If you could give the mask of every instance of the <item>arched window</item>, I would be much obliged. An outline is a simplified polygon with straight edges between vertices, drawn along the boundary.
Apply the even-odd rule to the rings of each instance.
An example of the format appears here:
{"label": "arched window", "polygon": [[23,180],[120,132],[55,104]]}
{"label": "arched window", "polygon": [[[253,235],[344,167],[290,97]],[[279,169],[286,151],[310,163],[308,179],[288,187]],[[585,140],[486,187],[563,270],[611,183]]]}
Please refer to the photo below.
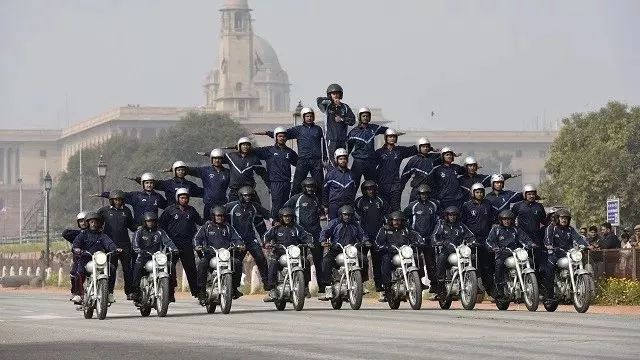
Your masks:
{"label": "arched window", "polygon": [[234,27],[236,31],[242,31],[243,29],[243,14],[239,13],[235,13],[234,16]]}

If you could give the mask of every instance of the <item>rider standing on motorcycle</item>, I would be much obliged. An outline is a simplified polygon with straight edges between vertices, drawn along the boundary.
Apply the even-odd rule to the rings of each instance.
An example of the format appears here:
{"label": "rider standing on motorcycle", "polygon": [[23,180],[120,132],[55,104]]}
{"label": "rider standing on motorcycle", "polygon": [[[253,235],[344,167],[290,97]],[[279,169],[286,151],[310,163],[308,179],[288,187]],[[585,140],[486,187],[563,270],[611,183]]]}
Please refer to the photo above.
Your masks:
{"label": "rider standing on motorcycle", "polygon": [[549,227],[546,232],[544,242],[547,253],[547,260],[542,267],[541,272],[544,278],[545,290],[545,302],[553,301],[554,297],[554,278],[558,259],[565,256],[567,251],[577,246],[581,248],[588,247],[588,243],[584,239],[570,224],[571,220],[571,214],[569,210],[565,209],[561,209],[556,212],[558,219],[558,223]]}
{"label": "rider standing on motorcycle", "polygon": [[[74,254],[79,257],[75,270],[72,268],[72,276],[78,280],[78,275],[88,275],[85,268],[86,264],[92,259],[85,251],[93,254],[98,251],[102,251],[106,253],[111,252],[120,252],[121,250],[107,235],[102,232],[101,227],[101,216],[96,212],[88,212],[84,220],[88,223],[88,229],[80,233],[74,240],[72,246]],[[113,293],[115,282],[116,270],[113,264],[109,263],[109,290],[108,301],[111,303],[116,302]],[[83,284],[77,284],[75,289],[81,289]],[[77,303],[81,300],[74,297],[72,300]]]}
{"label": "rider standing on motorcycle", "polygon": [[[187,188],[181,188],[176,191],[176,204],[168,206],[159,218],[159,226],[166,231],[167,234],[172,240],[179,250],[179,255],[173,257],[173,262],[174,266],[180,261],[186,274],[192,296],[197,297],[198,292],[197,281],[197,275],[193,245],[193,238],[197,230],[197,225],[203,225],[204,221],[195,208],[189,205],[190,196]],[[175,286],[177,286],[177,282],[175,272],[173,272],[171,277],[170,296],[170,301],[173,302]]]}
{"label": "rider standing on motorcycle", "polygon": [[[144,213],[149,212],[153,212],[158,213],[158,209],[165,209],[167,205],[167,201],[162,195],[155,191],[155,178],[152,173],[146,172],[140,177],[143,189],[142,191],[125,192],[125,203],[131,205],[133,212],[134,222],[136,226],[141,225],[143,221]],[[102,192],[104,193],[94,196],[109,198],[110,192]]]}
{"label": "rider standing on motorcycle", "polygon": [[[167,201],[167,205],[171,205],[175,203],[175,194],[178,189],[183,188],[187,188],[193,197],[202,197],[204,193],[203,189],[194,183],[186,179],[187,171],[187,166],[185,162],[181,161],[175,161],[170,169],[164,170],[162,172],[169,172],[173,173],[174,177],[170,179],[158,180],[155,181],[155,190],[164,192]],[[142,178],[138,177],[139,178],[127,178],[133,180],[140,184]]]}
{"label": "rider standing on motorcycle", "polygon": [[[229,192],[228,197],[230,202],[239,200],[238,190],[244,186],[248,186],[255,189],[256,184],[254,174],[258,174],[263,180],[268,189],[270,187],[269,179],[266,170],[261,161],[252,150],[252,145],[251,140],[247,137],[241,137],[237,143],[237,151],[225,153],[223,161],[230,165],[230,175]],[[257,199],[259,203],[261,201]]]}
{"label": "rider standing on motorcycle", "polygon": [[[137,253],[138,255],[134,265],[133,278],[134,290],[132,296],[132,300],[139,300],[140,296],[140,290],[139,286],[143,273],[145,264],[151,259],[151,254],[160,251],[168,251],[177,253],[178,249],[166,232],[158,227],[158,215],[154,212],[148,212],[144,214],[144,222],[135,232],[132,245],[133,251]],[[170,268],[172,278],[175,278],[175,263],[172,263]],[[173,286],[171,286],[170,295],[171,301],[175,302],[173,294]]]}
{"label": "rider standing on motorcycle", "polygon": [[465,169],[460,165],[453,163],[456,155],[451,148],[447,147],[441,149],[442,164],[435,167],[431,175],[434,186],[434,190],[436,194],[435,198],[439,200],[442,209],[452,206],[459,208],[462,204],[465,197],[462,190],[459,176],[465,174]]}
{"label": "rider standing on motorcycle", "polygon": [[519,247],[535,248],[536,246],[527,235],[525,232],[515,227],[514,220],[516,215],[510,210],[504,210],[499,213],[499,225],[491,229],[485,245],[495,254],[495,265],[494,274],[495,290],[493,296],[495,298],[505,298],[504,287],[506,283],[505,276],[506,269],[505,260],[513,254],[509,251],[504,250],[509,249],[514,250]]}
{"label": "rider standing on motorcycle", "polygon": [[348,154],[345,148],[340,148],[336,150],[334,155],[337,166],[329,171],[326,176],[323,191],[323,204],[325,207],[325,211],[328,215],[329,221],[338,217],[338,209],[345,205],[353,205],[357,191],[351,170],[348,167]]}
{"label": "rider standing on motorcycle", "polygon": [[[204,255],[200,260],[197,267],[198,298],[202,303],[206,298],[206,290],[207,274],[210,261],[216,253],[205,247],[212,247],[217,250],[222,248],[227,249],[231,247],[244,247],[242,240],[235,230],[230,226],[226,220],[227,214],[225,208],[221,206],[215,206],[210,213],[210,220],[205,223],[198,231],[193,240],[193,245],[196,251],[203,251]],[[233,272],[232,276],[233,288],[233,298],[236,299],[244,295],[237,289],[240,285],[242,272],[242,264],[237,258],[231,257]]]}
{"label": "rider standing on motorcycle", "polygon": [[117,254],[113,254],[110,259],[113,266],[117,268],[119,259],[122,267],[124,282],[124,290],[128,300],[131,300],[131,294],[134,289],[134,284],[132,281],[132,272],[133,258],[134,254],[131,245],[131,240],[129,236],[129,231],[135,232],[137,227],[134,223],[132,214],[128,207],[124,206],[124,192],[120,190],[115,190],[110,192],[109,199],[110,205],[99,209],[98,212],[102,219],[104,233],[112,239],[122,251]]}
{"label": "rider standing on motorcycle", "polygon": [[545,228],[548,225],[547,216],[544,206],[537,201],[537,190],[532,184],[526,184],[523,188],[522,194],[525,199],[514,204],[511,209],[515,213],[518,228],[527,234],[530,239],[537,245],[534,255],[535,264],[540,264],[539,267],[546,262],[546,253],[543,247]]}
{"label": "rider standing on motorcycle", "polygon": [[202,180],[204,195],[203,199],[204,205],[204,215],[209,214],[214,206],[222,206],[228,202],[227,195],[227,190],[229,186],[230,178],[230,170],[223,166],[223,162],[224,152],[220,149],[216,148],[209,153],[211,166],[189,167],[186,170],[187,175],[198,177]]}
{"label": "rider standing on motorcycle", "polygon": [[244,186],[237,191],[240,197],[240,201],[233,201],[225,205],[225,210],[229,217],[230,224],[242,239],[247,250],[236,252],[237,259],[242,263],[247,251],[251,254],[258,268],[264,286],[266,286],[268,270],[265,256],[259,241],[256,237],[256,217],[261,217],[264,219],[270,219],[270,212],[258,203],[254,201],[255,191],[251,186]]}
{"label": "rider standing on motorcycle", "polygon": [[373,180],[377,179],[375,157],[375,137],[380,134],[384,134],[388,127],[370,123],[371,117],[371,109],[364,107],[359,109],[358,114],[358,125],[350,130],[348,134],[347,149],[353,158],[352,168],[356,189],[360,185],[361,177],[364,175],[365,180]]}
{"label": "rider standing on motorcycle", "polygon": [[[473,195],[471,191],[471,187],[475,184],[478,183],[482,184],[485,188],[491,186],[490,179],[491,181],[491,175],[479,174],[477,171],[479,167],[477,161],[472,157],[466,157],[464,162],[465,164],[464,166],[466,171],[465,174],[460,177],[461,185],[465,191],[469,191],[469,199],[473,199]],[[504,180],[520,176],[517,174],[502,174]]]}
{"label": "rider standing on motorcycle", "polygon": [[[375,239],[380,229],[385,223],[385,218],[390,211],[388,204],[377,195],[377,184],[371,180],[366,180],[361,187],[362,196],[358,197],[355,202],[355,209],[359,219],[360,225],[366,234],[368,239]],[[377,293],[383,291],[381,278],[380,261],[378,251],[372,248],[371,253],[374,281]],[[369,280],[367,267],[363,272],[362,282]],[[369,251],[368,247],[363,249],[362,257],[366,258]]]}
{"label": "rider standing on motorcycle", "polygon": [[432,148],[429,140],[423,137],[417,140],[416,147],[419,153],[409,159],[402,171],[401,180],[401,189],[404,190],[406,184],[413,175],[410,185],[411,187],[409,202],[415,201],[418,197],[417,192],[418,187],[424,184],[432,187],[434,186],[432,177],[430,176],[435,166],[442,164],[442,158],[439,152]]}
{"label": "rider standing on motorcycle", "polygon": [[355,116],[348,104],[342,102],[343,94],[343,88],[337,84],[330,84],[326,91],[326,97],[317,97],[317,105],[321,112],[326,113],[325,130],[325,137],[327,144],[327,150],[329,154],[333,154],[338,148],[346,148],[347,134],[348,126],[353,126],[355,123]]}
{"label": "rider standing on motorcycle", "polygon": [[[366,245],[368,239],[364,231],[355,219],[355,209],[350,205],[344,205],[338,210],[339,216],[329,222],[328,227],[322,231],[320,237],[322,246],[329,248],[323,257],[322,266],[322,278],[319,284],[320,287],[325,286],[325,295],[319,295],[319,300],[328,300],[332,297],[331,282],[332,271],[336,264],[336,256],[341,252],[340,248],[331,245],[338,243],[344,246],[349,245]],[[364,257],[362,267],[364,269],[368,269],[368,261]]]}
{"label": "rider standing on motorcycle", "polygon": [[[272,227],[268,230],[264,237],[264,244],[266,248],[271,248],[272,252],[268,260],[268,279],[265,288],[269,291],[268,295],[263,300],[267,302],[274,301],[278,296],[276,289],[278,274],[282,267],[278,261],[281,255],[285,255],[285,250],[280,245],[285,247],[292,246],[306,245],[313,246],[313,237],[294,221],[294,209],[284,207],[278,211],[279,224]],[[305,290],[305,296],[309,297],[310,266],[306,257],[303,257],[304,264]]]}
{"label": "rider standing on motorcycle", "polygon": [[[416,231],[412,230],[405,225],[405,217],[403,212],[399,211],[394,211],[389,216],[389,223],[380,229],[375,239],[376,247],[379,249],[381,262],[381,274],[384,290],[389,291],[391,284],[391,274],[393,267],[391,260],[397,251],[393,246],[399,247],[403,245],[420,246],[424,246],[424,238]],[[380,292],[379,302],[387,302],[386,292]]]}
{"label": "rider standing on motorcycle", "polygon": [[[431,236],[437,224],[438,218],[438,201],[430,198],[431,189],[426,183],[418,186],[416,190],[417,200],[410,202],[404,210],[404,215],[408,220],[407,227],[417,232],[425,240],[425,244],[421,248],[423,254],[429,280],[435,280],[436,276],[435,265],[435,256],[431,242]],[[433,293],[436,291],[435,286],[430,286],[430,292]],[[425,271],[421,267],[420,272]],[[422,263],[422,259],[419,259]]]}
{"label": "rider standing on motorcycle", "polygon": [[441,294],[445,289],[444,284],[447,269],[450,265],[447,259],[450,254],[455,252],[455,248],[463,243],[469,245],[475,243],[475,235],[459,220],[460,216],[460,210],[455,206],[449,206],[444,211],[444,218],[439,220],[435,230],[432,235],[432,245],[442,248],[436,256],[436,276],[438,280],[436,293]]}
{"label": "rider standing on motorcycle", "polygon": [[375,151],[376,169],[378,176],[377,182],[379,185],[380,196],[388,203],[392,211],[400,210],[402,191],[403,189],[399,173],[401,164],[404,159],[414,156],[417,152],[416,148],[412,146],[403,146],[397,145],[398,135],[402,135],[393,129],[386,129],[384,137],[385,143],[382,147]]}
{"label": "rider standing on motorcycle", "polygon": [[510,209],[511,205],[524,199],[523,194],[519,193],[509,190],[504,190],[504,176],[499,174],[495,174],[491,176],[491,183],[492,191],[486,195],[486,199],[490,202],[496,211],[499,212],[506,209]]}
{"label": "rider standing on motorcycle", "polygon": [[[70,243],[73,244],[74,239],[81,233],[85,231],[88,226],[85,220],[86,214],[85,212],[81,212],[77,214],[77,223],[78,229],[65,229],[62,233],[62,237]],[[70,270],[71,294],[70,301],[74,301],[76,303],[80,303],[81,297],[76,293],[78,292],[76,284],[76,268],[80,257],[74,254],[73,259]]]}

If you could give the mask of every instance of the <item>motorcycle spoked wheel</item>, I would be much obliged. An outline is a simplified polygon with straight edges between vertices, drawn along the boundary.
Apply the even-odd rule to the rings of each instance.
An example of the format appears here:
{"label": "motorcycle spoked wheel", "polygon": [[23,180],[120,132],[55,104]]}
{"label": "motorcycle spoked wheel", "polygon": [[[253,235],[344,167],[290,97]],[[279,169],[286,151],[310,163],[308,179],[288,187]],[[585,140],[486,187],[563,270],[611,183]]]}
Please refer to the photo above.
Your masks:
{"label": "motorcycle spoked wheel", "polygon": [[343,300],[341,296],[338,294],[337,296],[334,292],[334,295],[330,300],[332,307],[335,310],[340,310],[343,304]]}
{"label": "motorcycle spoked wheel", "polygon": [[495,302],[496,306],[498,309],[503,311],[508,309],[510,305],[511,301],[507,300],[501,300],[495,299]]}
{"label": "motorcycle spoked wheel", "polygon": [[165,277],[158,280],[158,292],[156,295],[156,305],[157,315],[160,317],[164,317],[167,315],[169,303],[169,278]]}
{"label": "motorcycle spoked wheel", "polygon": [[105,278],[97,280],[96,299],[96,310],[98,319],[103,320],[106,318],[108,308],[109,304],[108,299],[109,293],[108,282],[109,281]]}
{"label": "motorcycle spoked wheel", "polygon": [[420,310],[422,303],[422,288],[419,275],[417,271],[414,271],[408,274],[408,278],[409,284],[407,284],[408,290],[408,298],[410,305],[413,310]]}
{"label": "motorcycle spoked wheel", "polygon": [[350,275],[351,285],[351,289],[349,292],[349,301],[351,309],[355,310],[359,310],[362,304],[363,292],[362,274],[358,271],[352,271]]}
{"label": "motorcycle spoked wheel", "polygon": [[460,295],[462,305],[465,310],[471,310],[475,308],[477,298],[478,288],[478,283],[477,275],[475,271],[465,271],[463,275],[465,285],[463,289],[461,286]]}
{"label": "motorcycle spoked wheel", "polygon": [[85,319],[90,319],[92,318],[94,313],[94,309],[90,302],[90,298],[89,293],[87,290],[89,279],[85,279],[85,284],[83,288],[84,292],[83,299],[82,305],[83,303],[83,314]]}
{"label": "motorcycle spoked wheel", "polygon": [[449,293],[447,289],[447,285],[446,282],[444,285],[444,289],[440,291],[438,295],[438,299],[439,305],[441,308],[446,310],[450,309],[453,299],[453,295]]}
{"label": "motorcycle spoked wheel", "polygon": [[577,276],[575,283],[576,283],[576,290],[573,295],[573,303],[575,310],[579,313],[585,313],[589,309],[591,301],[591,276],[587,274]]}
{"label": "motorcycle spoked wheel", "polygon": [[231,310],[233,291],[232,278],[232,274],[228,273],[229,274],[224,274],[221,278],[221,282],[220,286],[221,290],[220,299],[220,309],[223,314],[228,314]]}
{"label": "motorcycle spoked wheel", "polygon": [[396,284],[394,284],[391,289],[387,290],[386,292],[387,302],[390,308],[390,309],[395,310],[399,309],[400,304],[402,300],[399,297],[394,289]]}
{"label": "motorcycle spoked wheel", "polygon": [[523,279],[524,283],[523,286],[524,290],[523,294],[525,305],[529,311],[535,312],[539,306],[539,291],[537,278],[535,273],[529,273],[523,275]]}
{"label": "motorcycle spoked wheel", "polygon": [[292,303],[295,311],[301,311],[304,307],[305,299],[305,286],[304,275],[302,271],[296,271],[293,275]]}

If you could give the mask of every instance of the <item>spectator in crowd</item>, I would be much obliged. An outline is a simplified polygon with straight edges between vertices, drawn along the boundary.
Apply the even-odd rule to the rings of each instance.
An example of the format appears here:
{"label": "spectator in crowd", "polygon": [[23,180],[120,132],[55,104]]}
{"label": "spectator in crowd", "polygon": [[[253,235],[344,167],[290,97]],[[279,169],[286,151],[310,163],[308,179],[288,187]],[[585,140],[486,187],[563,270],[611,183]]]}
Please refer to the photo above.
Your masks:
{"label": "spectator in crowd", "polygon": [[579,232],[581,236],[583,236],[586,240],[588,233],[587,228],[585,227],[581,227]]}
{"label": "spectator in crowd", "polygon": [[634,233],[630,241],[634,247],[640,247],[640,224],[639,224],[634,227]]}
{"label": "spectator in crowd", "polygon": [[589,244],[592,249],[596,247],[599,239],[598,232],[598,227],[594,225],[589,227],[587,235],[587,240]]}
{"label": "spectator in crowd", "polygon": [[630,273],[630,265],[632,264],[633,246],[630,240],[631,236],[631,228],[625,228],[620,236],[621,240],[620,260],[619,265],[619,275],[622,277],[627,277],[628,273]]}
{"label": "spectator in crowd", "polygon": [[601,225],[601,235],[602,237],[598,243],[598,247],[601,249],[620,249],[620,241],[617,236],[613,233],[611,223],[606,222]]}

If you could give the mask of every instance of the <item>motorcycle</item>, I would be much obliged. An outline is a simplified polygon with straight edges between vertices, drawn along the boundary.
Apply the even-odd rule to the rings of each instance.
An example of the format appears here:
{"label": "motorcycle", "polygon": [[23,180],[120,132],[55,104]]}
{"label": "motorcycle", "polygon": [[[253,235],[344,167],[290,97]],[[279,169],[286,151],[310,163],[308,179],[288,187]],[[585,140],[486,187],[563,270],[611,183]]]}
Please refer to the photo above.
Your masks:
{"label": "motorcycle", "polygon": [[215,256],[210,259],[209,264],[209,269],[206,284],[206,300],[203,302],[206,309],[207,313],[211,314],[215,312],[216,306],[220,305],[220,309],[223,314],[227,314],[230,312],[233,298],[233,270],[233,252],[237,247],[224,248],[216,249],[210,246],[205,246],[202,251],[210,250],[214,252]]}
{"label": "motorcycle", "polygon": [[352,310],[357,310],[361,307],[363,295],[363,288],[362,271],[366,271],[359,264],[364,262],[360,257],[363,253],[354,245],[348,245],[344,246],[338,242],[337,244],[342,251],[336,257],[336,263],[339,269],[333,269],[332,276],[332,295],[330,300],[333,309],[340,309],[344,301],[348,301]]}
{"label": "motorcycle", "polygon": [[273,300],[277,310],[281,311],[285,309],[287,302],[293,303],[295,311],[300,311],[304,308],[305,297],[304,258],[301,248],[305,245],[291,245],[287,247],[283,245],[277,244],[286,251],[278,258],[278,262],[283,268],[278,273],[278,278],[276,288],[277,297]]}
{"label": "motorcycle", "polygon": [[519,248],[512,250],[507,248],[503,251],[509,251],[512,255],[505,259],[505,265],[507,269],[507,282],[504,287],[505,299],[495,299],[496,307],[500,310],[507,310],[511,302],[519,303],[524,302],[526,307],[529,311],[536,311],[539,305],[539,294],[538,281],[534,269],[530,264],[528,251],[524,248]]}
{"label": "motorcycle", "polygon": [[139,310],[142,316],[146,317],[150,315],[152,309],[155,308],[159,317],[165,317],[167,313],[169,304],[170,280],[172,254],[170,251],[168,257],[164,250],[153,253],[144,251],[143,252],[150,255],[151,259],[146,262],[144,266],[147,275],[142,276],[139,284],[140,298],[134,304]]}
{"label": "motorcycle", "polygon": [[391,287],[385,292],[390,309],[399,309],[400,303],[408,300],[412,309],[419,310],[422,304],[422,286],[417,266],[414,257],[414,251],[412,247],[408,245],[403,245],[399,247],[393,246],[397,252],[391,259],[392,263],[395,267],[391,273]]}
{"label": "motorcycle", "polygon": [[[543,304],[547,311],[552,312],[556,310],[560,302],[564,304],[572,304],[577,312],[584,313],[589,309],[591,303],[595,297],[595,285],[592,273],[584,268],[582,260],[583,256],[580,248],[573,248],[565,252],[567,256],[561,257],[557,260],[557,269],[554,276],[555,298],[550,301],[545,301]],[[565,251],[561,249],[554,249],[557,250]]]}
{"label": "motorcycle", "polygon": [[89,275],[84,278],[83,285],[83,296],[82,303],[77,309],[83,311],[85,319],[92,319],[95,309],[98,319],[103,320],[106,318],[108,308],[110,304],[108,300],[109,294],[110,258],[113,252],[106,253],[99,251],[92,254],[86,250],[84,253],[89,255],[93,258],[85,266],[85,270]]}
{"label": "motorcycle", "polygon": [[[465,310],[472,310],[476,304],[478,289],[478,283],[476,267],[473,266],[471,257],[472,253],[471,247],[463,243],[455,248],[455,253],[451,253],[448,257],[447,260],[451,266],[446,272],[445,279],[445,293],[439,296],[438,299],[441,309],[449,309],[454,299],[459,298]],[[436,254],[440,254],[442,250],[442,246],[436,246]]]}

